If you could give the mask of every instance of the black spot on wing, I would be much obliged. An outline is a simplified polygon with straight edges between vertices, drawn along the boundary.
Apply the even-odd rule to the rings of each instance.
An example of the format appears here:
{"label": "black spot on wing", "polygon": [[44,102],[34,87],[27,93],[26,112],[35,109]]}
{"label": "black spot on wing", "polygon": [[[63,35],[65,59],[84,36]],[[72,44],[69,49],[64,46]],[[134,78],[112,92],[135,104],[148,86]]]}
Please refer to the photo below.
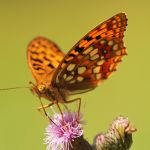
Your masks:
{"label": "black spot on wing", "polygon": [[107,24],[107,29],[110,30],[112,29],[112,24],[113,23],[109,22]]}
{"label": "black spot on wing", "polygon": [[39,43],[37,44],[41,45],[41,41],[40,40],[36,42]]}
{"label": "black spot on wing", "polygon": [[35,70],[41,70],[45,71],[45,69],[40,66],[42,65],[38,64],[35,64],[34,62],[33,67]]}
{"label": "black spot on wing", "polygon": [[43,58],[47,61],[50,61],[49,58],[48,59],[45,55]]}
{"label": "black spot on wing", "polygon": [[40,52],[44,55],[46,55],[46,52],[44,51]]}
{"label": "black spot on wing", "polygon": [[42,66],[39,64],[33,63],[33,66]]}
{"label": "black spot on wing", "polygon": [[75,57],[77,55],[73,54],[69,54],[70,57]]}
{"label": "black spot on wing", "polygon": [[31,60],[41,63],[43,63],[43,61],[37,58],[33,58],[31,55]]}
{"label": "black spot on wing", "polygon": [[37,72],[38,75],[44,75],[46,73],[44,72]]}
{"label": "black spot on wing", "polygon": [[95,37],[97,38],[96,39],[98,40],[102,37],[99,35]]}
{"label": "black spot on wing", "polygon": [[42,45],[44,49],[47,49],[48,48],[47,45]]}
{"label": "black spot on wing", "polygon": [[39,53],[35,51],[29,51],[33,54],[38,55]]}
{"label": "black spot on wing", "polygon": [[67,63],[70,61],[65,60],[64,59],[64,63],[68,64]]}
{"label": "black spot on wing", "polygon": [[84,50],[84,47],[78,47],[78,45],[75,49],[75,51],[80,53],[81,52]]}
{"label": "black spot on wing", "polygon": [[40,67],[36,67],[33,69],[37,70],[41,70],[45,71],[46,70]]}
{"label": "black spot on wing", "polygon": [[52,54],[49,54],[51,55],[49,56],[54,58],[56,56]]}
{"label": "black spot on wing", "polygon": [[83,39],[89,41],[93,39],[92,37],[87,36]]}
{"label": "black spot on wing", "polygon": [[49,67],[54,69],[55,68],[50,62],[48,65]]}

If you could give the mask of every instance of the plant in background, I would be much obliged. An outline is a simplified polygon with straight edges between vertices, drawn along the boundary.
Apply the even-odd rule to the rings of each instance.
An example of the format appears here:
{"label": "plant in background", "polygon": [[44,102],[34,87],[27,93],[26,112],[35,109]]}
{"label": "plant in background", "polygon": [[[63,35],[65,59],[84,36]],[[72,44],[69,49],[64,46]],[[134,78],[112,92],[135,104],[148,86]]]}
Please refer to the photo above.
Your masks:
{"label": "plant in background", "polygon": [[46,129],[46,136],[44,140],[47,146],[46,150],[97,150],[127,150],[131,147],[132,141],[132,133],[136,131],[136,128],[129,122],[128,118],[120,116],[115,119],[106,133],[100,133],[95,136],[93,144],[91,145],[84,139],[83,134],[83,128],[84,122],[82,118],[82,115],[80,113],[80,118],[78,118],[78,113],[74,112],[66,111],[67,112],[63,112],[63,118],[61,114],[54,114],[53,119],[54,123],[50,123]]}
{"label": "plant in background", "polygon": [[128,118],[120,116],[114,120],[109,129],[106,133],[101,133],[96,136],[94,140],[93,147],[94,150],[129,150],[130,146],[131,148],[132,140],[132,133],[136,131],[136,129],[128,119]]}

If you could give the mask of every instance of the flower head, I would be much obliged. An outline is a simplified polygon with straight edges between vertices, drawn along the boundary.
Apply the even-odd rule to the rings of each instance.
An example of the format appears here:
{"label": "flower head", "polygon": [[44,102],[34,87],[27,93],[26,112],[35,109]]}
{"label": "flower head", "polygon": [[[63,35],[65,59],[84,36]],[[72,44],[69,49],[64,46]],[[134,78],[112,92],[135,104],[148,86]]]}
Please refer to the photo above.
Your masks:
{"label": "flower head", "polygon": [[119,131],[117,132],[121,135],[120,136],[124,137],[125,135],[123,134],[131,134],[136,131],[136,129],[130,122],[127,117],[120,116],[118,117],[113,121],[111,125],[110,130],[114,130]]}
{"label": "flower head", "polygon": [[119,116],[112,122],[111,126],[107,132],[108,133],[101,134],[103,133],[98,134],[95,138],[93,147],[98,150],[109,150],[111,149],[116,150],[120,149],[121,150],[128,150],[130,147],[132,143],[132,133],[136,131],[136,128],[129,122],[128,118],[120,116]]}
{"label": "flower head", "polygon": [[69,147],[72,146],[71,143],[73,141],[77,138],[83,135],[82,125],[81,116],[81,114],[79,119],[78,117],[78,113],[74,112],[72,112],[66,111],[68,112],[63,112],[63,118],[61,114],[54,114],[53,121],[54,123],[49,124],[47,128],[46,129],[46,138],[44,140],[47,145],[47,150],[50,150],[48,149],[52,148],[52,150],[69,150]]}
{"label": "flower head", "polygon": [[94,139],[94,143],[93,147],[96,149],[101,150],[103,148],[104,150],[105,144],[107,147],[107,136],[106,138],[105,134],[101,133],[97,135]]}

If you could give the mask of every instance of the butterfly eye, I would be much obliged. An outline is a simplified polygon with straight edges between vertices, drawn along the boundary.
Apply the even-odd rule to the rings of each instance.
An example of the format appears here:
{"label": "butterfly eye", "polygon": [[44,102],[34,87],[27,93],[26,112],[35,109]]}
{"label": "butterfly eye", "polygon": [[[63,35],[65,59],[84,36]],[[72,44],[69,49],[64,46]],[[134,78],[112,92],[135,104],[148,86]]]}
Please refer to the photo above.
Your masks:
{"label": "butterfly eye", "polygon": [[38,89],[41,93],[42,92],[45,90],[45,85],[41,84],[42,85],[38,85]]}

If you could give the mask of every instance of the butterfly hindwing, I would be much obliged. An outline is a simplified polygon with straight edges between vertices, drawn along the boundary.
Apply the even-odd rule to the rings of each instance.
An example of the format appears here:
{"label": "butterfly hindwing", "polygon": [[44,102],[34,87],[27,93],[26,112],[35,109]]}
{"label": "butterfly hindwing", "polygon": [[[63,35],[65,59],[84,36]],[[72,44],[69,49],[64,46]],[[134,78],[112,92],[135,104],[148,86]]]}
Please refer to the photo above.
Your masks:
{"label": "butterfly hindwing", "polygon": [[112,72],[115,71],[117,65],[121,60],[121,59],[126,53],[125,48],[123,42],[124,32],[126,28],[127,24],[127,19],[125,13],[121,13],[114,16],[101,24],[91,31],[86,35],[69,51],[61,62],[56,71],[52,80],[52,85],[55,87],[60,88],[64,88],[66,89],[72,94],[80,93],[88,91],[96,87],[99,82],[105,79],[107,79]]}

